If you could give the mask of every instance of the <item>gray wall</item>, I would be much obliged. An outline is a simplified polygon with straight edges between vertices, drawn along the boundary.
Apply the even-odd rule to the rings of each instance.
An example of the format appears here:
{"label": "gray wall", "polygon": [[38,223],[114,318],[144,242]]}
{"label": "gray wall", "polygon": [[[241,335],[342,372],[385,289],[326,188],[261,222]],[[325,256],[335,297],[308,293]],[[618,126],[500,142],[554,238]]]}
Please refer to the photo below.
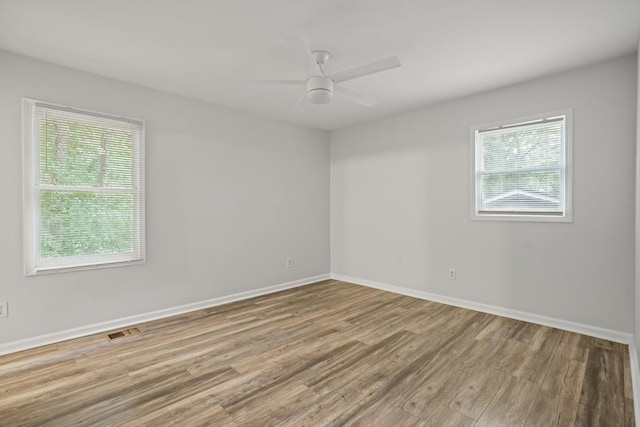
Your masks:
{"label": "gray wall", "polygon": [[[328,133],[254,117],[183,98],[60,67],[0,51],[0,193],[2,197],[0,213],[0,300],[9,300],[9,317],[0,321],[0,344],[87,325],[329,273],[329,138]],[[147,263],[143,265],[28,277],[23,276],[22,245],[21,98],[25,96],[66,105],[146,119],[147,243]],[[285,263],[287,257],[295,258],[295,268],[287,269]]]}
{"label": "gray wall", "polygon": [[[0,52],[0,189],[3,196],[0,212],[0,300],[9,300],[11,316],[0,320],[0,343],[17,340],[296,280],[329,272],[329,235],[331,239],[331,272],[627,332],[634,330],[634,232],[637,57],[632,56],[419,110],[331,133],[331,176],[328,134],[238,113],[199,102]],[[105,112],[144,118],[147,122],[147,264],[136,266],[29,277],[22,276],[22,234],[20,101],[23,96]],[[574,109],[574,222],[569,224],[470,221],[469,217],[470,165],[469,126],[568,107]],[[449,267],[457,268],[457,281],[446,279]],[[284,268],[288,256],[295,258],[295,269]],[[329,234],[329,181],[331,186],[331,229]]]}
{"label": "gray wall", "polygon": [[[637,57],[633,55],[593,66],[410,112],[386,119],[331,133],[331,264],[334,273],[625,332],[633,332],[634,316],[634,238],[636,97]],[[574,223],[551,223],[472,221],[469,214],[470,166],[469,126],[561,109],[573,107],[574,126],[573,185]],[[447,279],[448,268],[457,268],[457,281]]]}

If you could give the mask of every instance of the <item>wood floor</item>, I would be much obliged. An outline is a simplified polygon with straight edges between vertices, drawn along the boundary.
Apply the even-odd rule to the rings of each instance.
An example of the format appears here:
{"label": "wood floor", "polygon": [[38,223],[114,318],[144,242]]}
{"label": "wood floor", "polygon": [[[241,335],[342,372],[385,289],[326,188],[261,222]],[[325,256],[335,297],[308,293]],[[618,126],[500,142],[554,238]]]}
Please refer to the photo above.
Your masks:
{"label": "wood floor", "polygon": [[627,346],[577,334],[334,281],[325,282],[140,325],[109,340],[107,333],[0,357],[0,426],[122,426],[207,425],[268,426],[360,425],[365,426],[632,426],[634,419]]}

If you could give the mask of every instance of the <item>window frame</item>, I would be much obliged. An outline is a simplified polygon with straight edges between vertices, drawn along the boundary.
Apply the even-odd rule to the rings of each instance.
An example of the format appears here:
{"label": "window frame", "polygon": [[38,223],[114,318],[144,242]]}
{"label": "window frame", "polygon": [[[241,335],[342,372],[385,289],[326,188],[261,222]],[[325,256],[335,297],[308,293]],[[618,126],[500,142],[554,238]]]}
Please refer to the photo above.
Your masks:
{"label": "window frame", "polygon": [[[23,160],[23,219],[24,275],[29,276],[80,270],[85,270],[146,263],[145,210],[145,126],[144,120],[130,118],[28,98],[22,98],[22,122],[23,132],[22,136]],[[116,254],[71,256],[55,258],[58,261],[44,260],[40,257],[39,221],[40,217],[40,189],[77,189],[98,194],[111,193],[126,193],[121,189],[113,189],[94,187],[51,186],[39,182],[40,143],[36,128],[36,107],[42,107],[84,115],[88,117],[107,119],[139,126],[139,142],[134,143],[132,165],[138,169],[138,174],[133,179],[131,190],[134,202],[134,228],[133,232],[134,246],[138,250]]]}
{"label": "window frame", "polygon": [[[572,145],[573,121],[573,108],[566,108],[549,112],[514,118],[471,126],[469,135],[470,147],[470,220],[491,221],[514,221],[537,222],[559,222],[564,223],[573,222],[572,189],[573,185],[572,161],[573,155]],[[565,129],[563,153],[564,167],[561,171],[561,176],[564,176],[564,211],[562,215],[546,213],[534,214],[528,213],[502,212],[488,213],[479,211],[481,196],[479,175],[480,157],[477,153],[480,141],[478,137],[479,131],[506,126],[510,126],[552,118],[564,115],[565,121]]]}

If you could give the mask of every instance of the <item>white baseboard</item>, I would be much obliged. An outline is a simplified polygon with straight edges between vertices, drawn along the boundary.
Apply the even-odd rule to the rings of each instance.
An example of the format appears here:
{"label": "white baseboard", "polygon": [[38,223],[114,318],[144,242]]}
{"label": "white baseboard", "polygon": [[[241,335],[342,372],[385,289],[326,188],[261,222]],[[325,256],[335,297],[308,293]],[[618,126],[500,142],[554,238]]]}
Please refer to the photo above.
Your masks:
{"label": "white baseboard", "polygon": [[565,330],[624,344],[630,344],[634,341],[632,334],[574,322],[506,308],[435,294],[417,290],[385,284],[373,281],[331,273],[331,278],[337,280],[348,282],[386,291],[463,308],[542,325]]}
{"label": "white baseboard", "polygon": [[637,348],[634,339],[629,345],[629,350],[631,373],[632,384],[634,405],[635,425],[640,426],[640,368],[638,362],[638,357]]}
{"label": "white baseboard", "polygon": [[109,321],[94,324],[29,338],[0,344],[0,355],[8,354],[41,346],[55,343],[138,324],[215,306],[276,292],[305,285],[324,280],[330,279],[330,273],[316,276],[248,291],[168,308]]}

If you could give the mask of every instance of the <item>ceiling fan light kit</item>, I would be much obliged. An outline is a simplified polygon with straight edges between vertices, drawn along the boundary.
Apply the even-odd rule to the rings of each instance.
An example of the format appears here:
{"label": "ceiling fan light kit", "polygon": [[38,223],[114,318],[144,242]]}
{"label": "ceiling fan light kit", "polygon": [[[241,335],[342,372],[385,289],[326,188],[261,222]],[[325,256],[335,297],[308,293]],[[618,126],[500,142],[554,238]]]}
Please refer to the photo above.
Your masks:
{"label": "ceiling fan light kit", "polygon": [[334,81],[328,77],[316,76],[310,76],[307,81],[307,89],[306,96],[308,101],[315,104],[328,104],[333,98]]}

